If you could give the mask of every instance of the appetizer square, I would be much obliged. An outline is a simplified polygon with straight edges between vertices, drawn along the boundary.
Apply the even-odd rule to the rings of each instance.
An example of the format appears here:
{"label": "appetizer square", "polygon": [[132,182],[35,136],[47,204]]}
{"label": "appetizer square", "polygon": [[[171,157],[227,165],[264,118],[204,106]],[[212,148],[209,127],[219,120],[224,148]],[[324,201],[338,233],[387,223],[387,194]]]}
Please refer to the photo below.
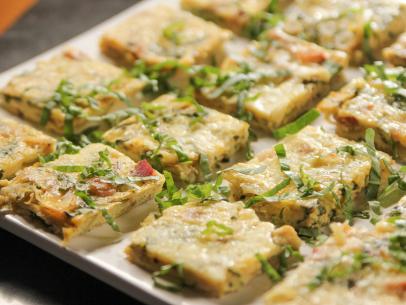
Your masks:
{"label": "appetizer square", "polygon": [[2,118],[0,121],[0,179],[8,179],[14,176],[17,171],[36,162],[40,156],[45,156],[52,152],[55,148],[55,140],[41,132],[29,126],[13,120]]}
{"label": "appetizer square", "polygon": [[297,35],[305,39],[316,43],[327,48],[345,51],[350,57],[353,63],[364,61],[371,61],[382,57],[382,48],[391,44],[396,38],[396,36],[402,33],[406,27],[406,5],[404,1],[400,0],[370,0],[366,1],[360,0],[346,0],[342,1],[328,0],[324,1],[298,0],[285,11],[284,30],[291,34]]}
{"label": "appetizer square", "polygon": [[[333,234],[323,245],[313,248],[312,254],[296,269],[291,271],[283,281],[272,288],[265,297],[265,304],[272,305],[317,305],[323,303],[332,305],[347,304],[361,305],[368,304],[383,304],[400,305],[405,303],[405,292],[406,274],[404,269],[405,239],[405,231],[401,221],[398,226],[390,220],[385,224],[379,223],[374,230],[370,231],[363,229],[351,227],[346,224],[332,224]],[[403,215],[403,224],[406,219]]]}
{"label": "appetizer square", "polygon": [[383,53],[384,59],[393,65],[398,66],[406,66],[406,32],[399,36],[399,37],[395,43],[388,47],[383,50]]}
{"label": "appetizer square", "polygon": [[122,70],[110,64],[94,60],[81,53],[71,50],[55,56],[50,59],[38,62],[34,69],[14,77],[9,82],[0,92],[0,105],[12,113],[32,122],[44,125],[49,130],[58,134],[63,134],[68,137],[81,132],[87,128],[96,125],[85,118],[89,116],[103,115],[114,110],[127,107],[127,104],[138,102],[141,98],[141,94],[144,82],[125,75]]}
{"label": "appetizer square", "polygon": [[[261,256],[267,260],[279,254],[282,248],[275,243],[277,232],[271,223],[261,222],[252,210],[244,208],[241,202],[231,203],[223,201],[209,203],[188,203],[182,206],[175,206],[164,210],[161,217],[149,223],[145,223],[141,228],[134,233],[131,243],[126,250],[129,260],[134,263],[152,271],[161,269],[161,271],[172,267],[174,280],[179,276],[183,286],[191,286],[217,297],[230,292],[236,291],[260,273],[261,265],[257,257]],[[297,236],[291,227],[289,233],[297,240]],[[175,267],[182,267],[182,274],[177,274]]]}
{"label": "appetizer square", "polygon": [[229,29],[238,34],[243,34],[254,17],[269,10],[271,0],[244,0],[240,1],[230,0],[182,0],[181,3],[183,8],[205,19],[213,21],[221,26]]}
{"label": "appetizer square", "polygon": [[164,5],[161,5],[140,11],[122,23],[108,31],[104,34],[101,40],[101,48],[103,53],[121,65],[128,66],[132,66],[138,58],[149,64],[161,63],[170,60],[177,60],[182,64],[188,65],[209,63],[213,62],[217,58],[221,58],[222,54],[223,43],[230,38],[231,33],[226,30],[220,28],[214,24],[203,20],[189,13],[173,7]]}
{"label": "appetizer square", "polygon": [[[206,80],[197,92],[197,98],[202,104],[236,116],[242,118],[252,117],[252,125],[267,131],[271,131],[293,120],[307,110],[328,93],[333,86],[339,83],[341,69],[347,65],[347,58],[343,52],[327,50],[316,45],[286,34],[279,30],[272,30],[267,33],[267,41],[254,42],[240,52],[234,53],[223,62],[221,71],[216,71],[206,76]],[[197,76],[201,77],[198,69]]]}
{"label": "appetizer square", "polygon": [[[384,163],[392,164],[393,160],[385,154],[379,154],[379,159],[368,154],[364,145],[352,142],[329,133],[320,128],[309,126],[300,132],[286,138],[272,149],[262,152],[249,162],[237,164],[224,171],[224,179],[230,183],[232,198],[236,200],[245,199],[247,207],[252,207],[261,219],[270,221],[276,225],[289,224],[300,230],[313,229],[318,230],[333,221],[351,220],[353,212],[360,209],[357,199],[358,195],[363,195],[366,188],[370,189],[370,195],[376,196],[378,191],[377,186],[381,190],[385,187],[389,171]],[[372,169],[378,171],[375,180],[369,178]],[[381,164],[378,170],[375,164],[373,168],[373,163]]]}
{"label": "appetizer square", "polygon": [[170,94],[162,96],[148,104],[144,104],[143,111],[138,115],[133,115],[105,133],[103,139],[116,145],[118,149],[136,161],[146,157],[155,168],[168,170],[174,175],[176,180],[181,181],[192,182],[206,178],[211,172],[219,169],[221,162],[227,162],[237,151],[246,146],[248,139],[248,124],[232,117],[204,107],[200,105],[192,99],[183,99]]}
{"label": "appetizer square", "polygon": [[136,164],[130,159],[119,152],[103,144],[90,144],[76,154],[68,154],[60,156],[57,160],[40,165],[25,168],[17,173],[15,178],[6,186],[0,190],[0,194],[10,205],[14,212],[28,218],[33,217],[44,223],[51,231],[60,236],[66,241],[77,235],[84,233],[105,222],[109,223],[113,229],[118,230],[114,219],[125,213],[131,208],[142,204],[153,198],[161,189],[165,179],[149,165],[147,161],[143,160]]}
{"label": "appetizer square", "polygon": [[406,86],[404,79],[406,72],[406,68],[386,68],[380,63],[376,63],[374,66],[370,65],[366,66],[367,75],[363,78],[355,79],[337,92],[333,92],[319,104],[319,109],[328,117],[332,117],[335,121],[337,134],[344,137],[354,140],[358,140],[362,139],[366,129],[371,128],[375,130],[375,144],[379,149],[391,154],[397,159],[404,162],[406,161],[406,117],[405,98]]}

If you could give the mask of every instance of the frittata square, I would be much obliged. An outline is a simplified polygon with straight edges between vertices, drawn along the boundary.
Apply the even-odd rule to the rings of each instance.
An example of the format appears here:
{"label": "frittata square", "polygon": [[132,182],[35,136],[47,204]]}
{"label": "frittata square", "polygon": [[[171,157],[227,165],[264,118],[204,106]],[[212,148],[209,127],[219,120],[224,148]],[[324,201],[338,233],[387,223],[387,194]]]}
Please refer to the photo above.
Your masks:
{"label": "frittata square", "polygon": [[125,75],[123,70],[107,63],[91,59],[84,54],[74,50],[68,50],[47,60],[38,62],[34,69],[13,77],[0,92],[0,105],[10,112],[32,122],[44,125],[50,131],[70,137],[81,132],[87,128],[96,125],[85,118],[88,116],[94,116],[103,115],[114,110],[127,107],[127,104],[133,104],[140,101],[144,82]]}
{"label": "frittata square", "polygon": [[268,10],[270,5],[270,0],[244,0],[240,1],[230,0],[181,0],[182,8],[183,8],[205,19],[213,21],[221,26],[229,29],[238,34],[244,34],[248,25],[254,17]]}
{"label": "frittata square", "polygon": [[[269,259],[279,254],[281,248],[275,241],[277,233],[273,224],[260,221],[253,211],[245,208],[241,202],[232,203],[222,201],[210,203],[191,203],[181,206],[176,206],[166,209],[161,217],[144,225],[134,233],[131,243],[126,250],[129,260],[134,263],[152,271],[156,270],[163,266],[181,266],[183,271],[182,280],[186,286],[191,286],[216,297],[238,290],[260,272],[261,266],[256,256],[260,255],[265,259]],[[289,232],[297,238],[292,228]],[[172,275],[176,277],[176,272]]]}
{"label": "frittata square", "polygon": [[257,127],[266,131],[271,131],[293,120],[310,108],[340,82],[340,71],[348,64],[346,55],[342,52],[327,50],[316,45],[286,34],[279,29],[268,31],[266,40],[259,42],[252,42],[240,52],[236,52],[226,58],[221,67],[222,69],[206,76],[206,81],[197,92],[197,98],[202,104],[236,116],[242,118],[252,116],[252,124]]}
{"label": "frittata square", "polygon": [[[248,162],[237,164],[224,171],[224,179],[230,183],[232,198],[236,200],[245,199],[248,207],[252,207],[261,219],[270,221],[276,225],[288,224],[303,231],[310,229],[318,230],[333,221],[351,220],[352,213],[361,207],[357,203],[358,196],[363,196],[367,185],[372,166],[373,158],[367,153],[364,145],[352,142],[329,133],[320,128],[309,126],[300,132],[286,138],[272,149],[264,151]],[[389,171],[383,163],[394,164],[393,160],[385,154],[380,153],[379,181],[380,191],[385,187]]]}
{"label": "frittata square", "polygon": [[358,63],[362,61],[370,61],[382,58],[382,49],[394,42],[397,36],[403,32],[406,27],[406,3],[401,0],[344,0],[339,1],[331,0],[316,1],[310,0],[296,0],[285,12],[284,29],[289,33],[318,44],[327,48],[341,50],[346,52],[354,63]]}
{"label": "frittata square", "polygon": [[283,281],[271,289],[265,296],[265,305],[315,305],[323,304],[337,305],[346,304],[363,305],[367,304],[376,305],[385,304],[400,305],[405,303],[405,292],[406,274],[404,268],[404,257],[405,249],[404,241],[406,237],[404,227],[406,218],[404,214],[396,224],[390,220],[384,224],[385,221],[377,224],[374,230],[370,231],[359,228],[351,227],[346,224],[332,224],[333,234],[323,245],[313,248],[312,254],[296,269],[291,271]]}
{"label": "frittata square", "polygon": [[385,60],[393,65],[398,66],[406,66],[406,32],[399,36],[399,37],[395,43],[388,47],[383,50],[383,55]]}
{"label": "frittata square", "polygon": [[221,163],[229,161],[231,157],[242,148],[246,146],[248,139],[248,124],[232,117],[214,110],[203,107],[192,99],[178,98],[174,95],[168,94],[160,97],[144,106],[139,115],[133,115],[105,133],[103,139],[115,145],[121,151],[136,161],[145,157],[151,162],[155,168],[169,170],[174,175],[176,180],[190,183],[195,181],[202,180],[213,172],[220,169]]}
{"label": "frittata square", "polygon": [[51,137],[29,126],[13,120],[2,118],[0,121],[0,179],[8,179],[14,176],[17,171],[36,162],[40,156],[48,155],[50,153],[55,149],[55,140]]}
{"label": "frittata square", "polygon": [[337,134],[344,137],[355,140],[361,140],[367,128],[371,128],[375,130],[375,144],[378,148],[390,154],[402,162],[406,162],[406,116],[405,99],[406,85],[403,79],[406,74],[406,68],[385,68],[382,63],[377,63],[373,66],[371,65],[364,67],[367,71],[365,78],[356,79],[352,81],[338,92],[333,92],[325,99],[320,103],[319,108],[328,118],[331,117],[335,120]]}
{"label": "frittata square", "polygon": [[4,198],[14,212],[23,216],[32,217],[41,221],[53,232],[62,237],[66,241],[77,235],[84,233],[101,224],[108,222],[115,230],[119,229],[113,220],[125,213],[132,207],[141,205],[154,197],[161,189],[164,182],[163,176],[157,172],[144,160],[136,163],[121,153],[103,144],[90,144],[82,149],[76,154],[66,154],[51,162],[26,168],[18,172],[13,180],[6,186],[0,190],[0,197]]}
{"label": "frittata square", "polygon": [[211,63],[222,56],[223,43],[231,37],[231,33],[221,28],[210,22],[205,21],[189,13],[173,7],[165,5],[158,5],[138,12],[120,24],[106,32],[101,39],[101,48],[103,53],[121,65],[128,66],[132,66],[138,58],[149,64],[155,64],[164,62],[170,60],[177,60],[182,64],[187,65]]}

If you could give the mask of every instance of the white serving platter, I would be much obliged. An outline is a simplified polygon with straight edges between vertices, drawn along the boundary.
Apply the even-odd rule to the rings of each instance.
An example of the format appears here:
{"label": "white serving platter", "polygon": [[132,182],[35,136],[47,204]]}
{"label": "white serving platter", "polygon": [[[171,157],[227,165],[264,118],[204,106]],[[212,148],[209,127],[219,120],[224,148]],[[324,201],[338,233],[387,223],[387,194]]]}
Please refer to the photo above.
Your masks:
{"label": "white serving platter", "polygon": [[[143,206],[141,212],[139,207],[118,220],[120,227],[124,233],[120,235],[112,232],[110,228],[106,225],[98,228],[83,236],[76,238],[67,245],[62,245],[59,238],[36,227],[17,216],[11,215],[0,215],[0,227],[46,251],[116,288],[136,299],[151,305],[169,304],[178,305],[253,305],[262,304],[262,296],[271,286],[270,282],[264,275],[255,279],[244,288],[238,292],[219,299],[208,298],[200,294],[188,291],[176,294],[154,287],[150,274],[127,261],[123,252],[124,248],[130,243],[131,233],[136,229],[142,219],[150,212],[153,207],[152,203]],[[140,9],[159,3],[178,5],[178,0],[146,0],[139,3],[84,33],[44,53],[5,72],[0,75],[0,87],[4,86],[11,77],[24,71],[31,69],[38,60],[47,58],[67,47],[72,47],[81,50],[95,58],[105,60],[99,50],[99,38],[104,31]],[[254,151],[258,152],[274,144],[273,140],[269,138],[262,138],[253,145]],[[4,111],[0,109],[0,117],[11,116]],[[320,120],[315,124],[321,124],[327,128],[333,128]]]}

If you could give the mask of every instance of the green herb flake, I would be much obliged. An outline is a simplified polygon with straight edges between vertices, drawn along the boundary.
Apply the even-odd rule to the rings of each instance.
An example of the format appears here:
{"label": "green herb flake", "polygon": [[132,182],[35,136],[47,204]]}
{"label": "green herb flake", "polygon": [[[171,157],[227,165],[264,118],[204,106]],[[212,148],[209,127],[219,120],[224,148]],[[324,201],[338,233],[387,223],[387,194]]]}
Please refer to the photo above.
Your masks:
{"label": "green herb flake", "polygon": [[273,283],[280,281],[282,278],[280,274],[278,272],[268,261],[264,256],[258,253],[256,256],[257,260],[260,262],[262,270],[268,277]]}
{"label": "green herb flake", "polygon": [[118,225],[114,219],[109,213],[107,209],[102,209],[101,211],[104,218],[106,222],[114,231],[119,232],[120,232],[120,229]]}
{"label": "green herb flake", "polygon": [[191,184],[183,189],[178,189],[175,185],[172,176],[168,171],[164,171],[165,181],[165,188],[158,194],[154,197],[157,202],[161,212],[167,208],[178,205],[182,205],[188,202],[203,203],[205,202],[227,200],[229,194],[229,190],[227,186],[222,186],[222,175],[218,176],[215,181],[199,184]]}
{"label": "green herb flake", "polygon": [[75,193],[75,195],[82,199],[85,204],[89,207],[93,209],[97,208],[96,207],[96,203],[95,202],[87,192],[82,190],[76,190]]}
{"label": "green herb flake", "polygon": [[284,145],[281,143],[276,145],[275,144],[274,149],[279,159],[280,158],[286,158],[286,151]]}
{"label": "green herb flake", "polygon": [[202,176],[204,181],[206,181],[210,179],[212,174],[210,168],[210,166],[208,158],[206,154],[201,153],[199,157],[199,166],[200,172]]}
{"label": "green herb flake", "polygon": [[70,141],[66,139],[62,138],[63,139],[58,140],[55,151],[52,153],[45,156],[40,156],[39,159],[42,165],[43,164],[53,161],[57,159],[62,155],[67,154],[75,154],[79,153],[80,149],[80,147],[76,145],[75,145]]}
{"label": "green herb flake", "polygon": [[180,32],[184,30],[185,26],[185,22],[181,21],[175,21],[163,29],[163,33],[162,33],[165,38],[173,42],[174,44],[179,45],[182,43]]}
{"label": "green herb flake", "polygon": [[298,118],[297,120],[282,127],[273,131],[273,136],[277,139],[281,139],[289,135],[295,134],[301,130],[308,125],[315,121],[320,115],[320,114],[316,109],[312,109],[307,112]]}
{"label": "green herb flake", "polygon": [[371,40],[373,36],[374,32],[373,33],[372,23],[370,22],[366,22],[368,23],[365,23],[363,28],[363,32],[362,49],[366,58],[369,62],[372,62],[374,59],[372,46],[371,48]]}
{"label": "green herb flake", "polygon": [[212,221],[208,221],[206,225],[206,229],[202,231],[202,234],[206,235],[215,234],[222,237],[224,236],[231,235],[234,233],[234,230],[231,228],[214,220],[210,220]]}
{"label": "green herb flake", "polygon": [[[155,286],[172,292],[178,292],[187,286],[186,285],[184,278],[183,264],[176,263],[167,265],[162,266],[159,271],[154,272],[152,275],[152,279]],[[177,279],[172,281],[165,278],[172,273],[175,273]]]}
{"label": "green herb flake", "polygon": [[381,180],[380,174],[381,172],[380,165],[380,161],[377,155],[374,142],[375,140],[375,132],[372,128],[367,128],[365,135],[365,139],[367,151],[371,158],[371,170],[368,179],[368,183],[366,191],[366,195],[368,200],[373,200],[377,198],[380,186]]}
{"label": "green herb flake", "polygon": [[275,195],[285,188],[290,184],[291,180],[290,178],[287,178],[268,191],[260,195],[255,196],[247,200],[244,207],[249,208],[253,206],[253,205],[266,200],[267,197],[270,197]]}

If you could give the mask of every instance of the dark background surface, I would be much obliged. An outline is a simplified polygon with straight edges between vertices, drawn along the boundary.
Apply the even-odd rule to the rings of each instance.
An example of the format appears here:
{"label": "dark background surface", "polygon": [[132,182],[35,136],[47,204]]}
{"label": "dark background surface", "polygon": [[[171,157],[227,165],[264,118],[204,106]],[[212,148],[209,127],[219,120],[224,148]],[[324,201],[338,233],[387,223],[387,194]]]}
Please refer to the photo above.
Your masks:
{"label": "dark background surface", "polygon": [[[0,228],[0,305],[125,305],[129,304],[136,305],[142,304],[112,288],[24,241],[5,231]],[[138,2],[134,0],[42,0],[34,7],[0,38],[0,71],[3,71],[36,55],[86,30]]]}

